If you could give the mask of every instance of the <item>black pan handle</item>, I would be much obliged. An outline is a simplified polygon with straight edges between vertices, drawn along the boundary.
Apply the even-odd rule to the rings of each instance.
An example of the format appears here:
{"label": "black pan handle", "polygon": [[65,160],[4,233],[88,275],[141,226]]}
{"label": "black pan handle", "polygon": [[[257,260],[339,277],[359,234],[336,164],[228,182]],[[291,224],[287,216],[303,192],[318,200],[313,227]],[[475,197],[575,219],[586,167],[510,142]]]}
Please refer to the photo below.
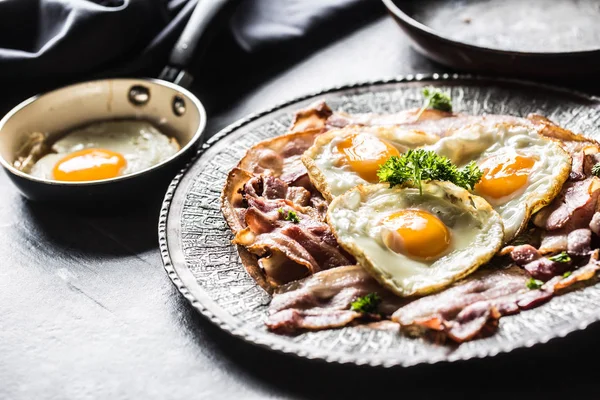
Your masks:
{"label": "black pan handle", "polygon": [[174,47],[169,58],[169,63],[163,70],[159,77],[161,79],[173,82],[184,87],[189,87],[193,80],[192,75],[185,70],[194,56],[198,56],[198,52],[205,50],[211,38],[211,33],[212,27],[219,24],[225,16],[229,15],[230,11],[237,6],[240,0],[198,0],[194,10],[180,37]]}

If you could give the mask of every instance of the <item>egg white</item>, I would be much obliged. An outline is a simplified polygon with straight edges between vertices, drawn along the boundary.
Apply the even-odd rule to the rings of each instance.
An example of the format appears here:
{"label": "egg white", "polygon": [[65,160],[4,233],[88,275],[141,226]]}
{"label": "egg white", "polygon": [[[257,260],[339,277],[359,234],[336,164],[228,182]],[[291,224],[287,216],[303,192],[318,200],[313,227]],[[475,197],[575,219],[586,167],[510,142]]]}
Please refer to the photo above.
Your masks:
{"label": "egg white", "polygon": [[532,214],[551,202],[561,190],[562,186],[568,177],[571,166],[571,158],[558,142],[541,136],[534,130],[525,126],[506,124],[482,125],[476,124],[460,129],[451,136],[445,137],[436,143],[425,148],[447,157],[458,166],[463,166],[473,160],[478,163],[490,157],[502,155],[519,155],[531,157],[537,159],[529,174],[525,187],[508,196],[496,199],[474,192],[485,198],[502,217],[504,224],[504,239],[506,243],[514,238],[526,225]]}
{"label": "egg white", "polygon": [[371,183],[364,179],[348,165],[339,161],[345,156],[337,150],[338,144],[354,134],[365,133],[371,134],[395,147],[401,154],[407,150],[436,142],[439,138],[424,132],[398,127],[349,127],[330,131],[319,136],[313,145],[304,153],[302,160],[308,171],[309,177],[314,186],[319,190],[328,201],[358,185]]}
{"label": "egg white", "polygon": [[180,149],[177,142],[163,134],[150,123],[146,121],[130,121],[108,121],[98,123],[79,129],[70,132],[50,146],[52,152],[42,157],[32,166],[30,174],[43,179],[54,179],[52,170],[56,164],[69,154],[80,150],[94,148],[110,150],[121,154],[125,159],[127,164],[120,174],[125,175],[141,171],[159,163],[174,155]]}
{"label": "egg white", "polygon": [[[503,239],[503,228],[501,218],[486,201],[449,182],[431,182],[422,184],[423,195],[419,195],[419,189],[398,187],[390,188],[388,184],[361,185],[334,199],[329,206],[327,220],[340,245],[350,253],[381,283],[400,296],[405,296],[425,294],[438,290],[467,275],[491,259],[501,246]],[[428,211],[439,218],[449,229],[452,237],[451,246],[446,253],[436,259],[428,260],[416,259],[396,252],[387,247],[382,239],[383,219],[393,213],[406,209],[418,209]]]}

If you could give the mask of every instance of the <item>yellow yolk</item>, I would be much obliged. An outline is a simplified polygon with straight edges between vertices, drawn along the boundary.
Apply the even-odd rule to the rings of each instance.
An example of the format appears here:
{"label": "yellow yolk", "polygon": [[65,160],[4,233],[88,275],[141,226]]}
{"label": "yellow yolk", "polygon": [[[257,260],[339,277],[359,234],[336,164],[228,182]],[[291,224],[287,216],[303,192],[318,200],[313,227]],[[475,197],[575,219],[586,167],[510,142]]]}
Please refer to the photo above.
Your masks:
{"label": "yellow yolk", "polygon": [[111,151],[103,149],[84,149],[70,154],[61,159],[53,168],[53,173],[54,179],[61,181],[92,181],[112,178],[120,175],[121,170],[125,167],[127,163],[125,159],[121,154]]}
{"label": "yellow yolk", "polygon": [[426,259],[437,257],[447,250],[451,241],[451,234],[447,227],[439,218],[427,211],[416,209],[407,209],[395,213],[389,216],[383,221],[385,225],[392,229],[383,229],[383,237],[384,242],[392,251],[410,256],[418,257]]}
{"label": "yellow yolk", "polygon": [[475,185],[475,190],[484,196],[498,199],[510,195],[525,186],[528,180],[528,176],[535,162],[534,158],[516,155],[517,156],[500,157],[492,157],[483,161],[479,166],[483,173],[481,181]]}
{"label": "yellow yolk", "polygon": [[392,156],[399,156],[399,151],[388,143],[370,134],[357,134],[349,137],[337,144],[337,150],[344,156],[342,161],[346,164],[362,178],[369,182],[373,183],[378,182],[377,172],[380,166],[386,162]]}

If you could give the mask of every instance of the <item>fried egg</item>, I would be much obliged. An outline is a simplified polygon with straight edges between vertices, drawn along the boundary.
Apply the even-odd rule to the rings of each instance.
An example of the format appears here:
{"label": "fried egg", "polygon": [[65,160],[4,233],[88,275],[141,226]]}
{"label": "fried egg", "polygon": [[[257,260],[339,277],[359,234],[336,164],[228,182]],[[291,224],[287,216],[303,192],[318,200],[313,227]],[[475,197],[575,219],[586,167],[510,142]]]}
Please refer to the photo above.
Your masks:
{"label": "fried egg", "polygon": [[335,198],[329,206],[327,220],[340,245],[347,251],[382,284],[400,296],[422,295],[438,290],[471,273],[494,256],[503,243],[503,225],[499,214],[483,199],[451,183],[431,181],[427,183],[423,182],[421,196],[418,188],[404,187],[391,188],[386,184],[361,185]]}
{"label": "fried egg", "polygon": [[560,191],[569,174],[571,163],[571,158],[558,142],[538,135],[534,130],[525,126],[506,124],[481,125],[475,124],[464,128],[426,148],[447,157],[460,167],[474,160],[482,171],[483,175],[479,183],[475,185],[473,192],[487,200],[502,217],[504,225],[504,239],[506,243],[514,238],[526,225],[532,214],[551,202]]}
{"label": "fried egg", "polygon": [[437,142],[438,137],[419,131],[397,127],[349,127],[343,129],[333,130],[319,136],[313,145],[304,153],[302,160],[308,171],[309,177],[312,183],[328,201],[354,187],[360,184],[379,183],[377,172],[380,165],[386,162],[391,156],[397,156],[406,150]]}
{"label": "fried egg", "polygon": [[30,174],[39,178],[63,181],[94,181],[108,179],[141,171],[159,163],[169,158],[179,150],[179,146],[175,139],[168,137],[160,132],[150,122],[130,120],[131,121],[110,121],[98,123],[70,132],[50,146],[52,152],[42,157],[32,166]]}

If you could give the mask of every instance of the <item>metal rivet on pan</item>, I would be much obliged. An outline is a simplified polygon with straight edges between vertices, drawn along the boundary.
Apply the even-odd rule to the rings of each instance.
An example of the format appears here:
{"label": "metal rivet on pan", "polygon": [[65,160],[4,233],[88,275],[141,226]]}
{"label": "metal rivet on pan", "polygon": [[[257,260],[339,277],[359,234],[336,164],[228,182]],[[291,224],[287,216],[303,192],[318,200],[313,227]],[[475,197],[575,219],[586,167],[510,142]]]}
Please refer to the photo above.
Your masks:
{"label": "metal rivet on pan", "polygon": [[172,107],[173,111],[176,116],[181,116],[186,112],[186,108],[185,101],[179,96],[174,96],[173,101]]}
{"label": "metal rivet on pan", "polygon": [[148,103],[150,99],[150,90],[146,87],[139,85],[135,85],[130,88],[128,96],[130,102],[136,106],[140,106],[144,105]]}

